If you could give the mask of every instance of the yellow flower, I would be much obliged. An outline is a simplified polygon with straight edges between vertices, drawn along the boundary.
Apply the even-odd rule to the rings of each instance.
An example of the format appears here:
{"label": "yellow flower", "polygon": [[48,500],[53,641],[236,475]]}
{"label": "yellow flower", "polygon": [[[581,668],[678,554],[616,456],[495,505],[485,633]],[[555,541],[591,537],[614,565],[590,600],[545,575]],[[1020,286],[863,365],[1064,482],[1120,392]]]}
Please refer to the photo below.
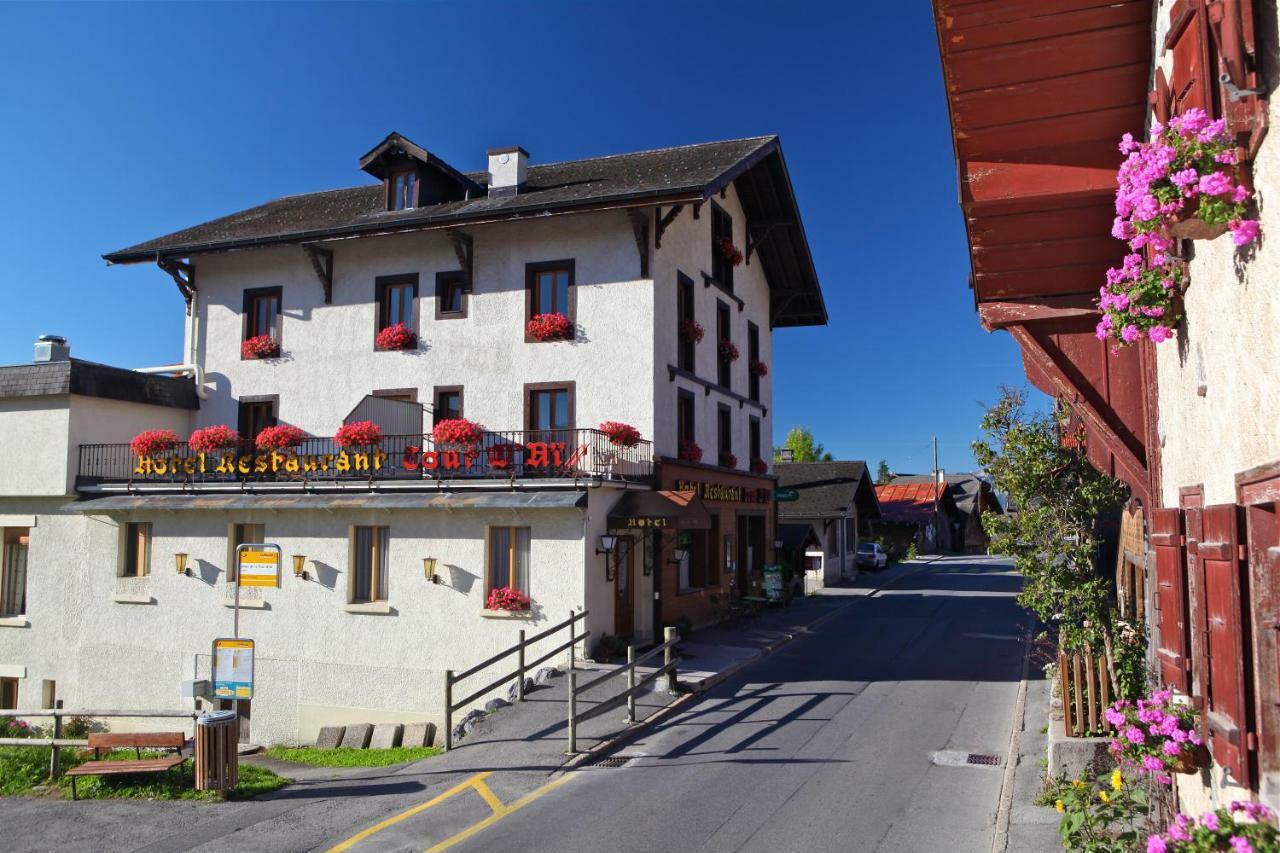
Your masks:
{"label": "yellow flower", "polygon": [[1104,803],[1110,803],[1110,797],[1105,790],[1100,790],[1099,793],[1100,800]]}
{"label": "yellow flower", "polygon": [[1086,787],[1084,782],[1079,779],[1072,781],[1072,787],[1078,789],[1082,789]]}
{"label": "yellow flower", "polygon": [[1111,785],[1114,790],[1119,791],[1122,786],[1122,775],[1120,769],[1116,768],[1111,775]]}
{"label": "yellow flower", "polygon": [[1065,809],[1062,800],[1057,800],[1054,806],[1055,810],[1060,813],[1063,813]]}

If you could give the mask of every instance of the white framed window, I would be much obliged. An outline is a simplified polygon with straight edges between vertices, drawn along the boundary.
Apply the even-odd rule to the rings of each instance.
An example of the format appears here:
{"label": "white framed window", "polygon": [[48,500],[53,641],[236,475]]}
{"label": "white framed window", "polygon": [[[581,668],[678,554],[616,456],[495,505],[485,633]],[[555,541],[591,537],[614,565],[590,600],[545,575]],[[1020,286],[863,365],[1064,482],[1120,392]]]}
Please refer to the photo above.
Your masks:
{"label": "white framed window", "polygon": [[487,530],[486,596],[494,589],[509,587],[529,595],[529,572],[531,535],[529,527],[503,526],[491,526]]}
{"label": "white framed window", "polygon": [[387,601],[388,580],[389,526],[355,526],[351,528],[350,543],[350,572],[349,603],[360,604]]}
{"label": "white framed window", "polygon": [[150,575],[150,566],[152,531],[152,525],[148,522],[128,522],[120,526],[121,533],[120,554],[118,576],[123,577],[145,577]]}
{"label": "white framed window", "polygon": [[30,528],[7,527],[3,529],[3,550],[0,554],[0,618],[24,616],[26,612],[26,599],[29,541]]}

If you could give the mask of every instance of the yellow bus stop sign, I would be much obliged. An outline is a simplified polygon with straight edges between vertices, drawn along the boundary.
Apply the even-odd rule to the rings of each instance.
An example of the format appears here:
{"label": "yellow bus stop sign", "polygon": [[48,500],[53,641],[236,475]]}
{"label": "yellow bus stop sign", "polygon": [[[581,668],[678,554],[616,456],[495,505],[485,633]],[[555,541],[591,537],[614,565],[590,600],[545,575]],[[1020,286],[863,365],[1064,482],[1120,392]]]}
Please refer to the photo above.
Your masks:
{"label": "yellow bus stop sign", "polygon": [[276,546],[242,547],[238,551],[238,572],[240,585],[248,587],[280,587],[280,551]]}

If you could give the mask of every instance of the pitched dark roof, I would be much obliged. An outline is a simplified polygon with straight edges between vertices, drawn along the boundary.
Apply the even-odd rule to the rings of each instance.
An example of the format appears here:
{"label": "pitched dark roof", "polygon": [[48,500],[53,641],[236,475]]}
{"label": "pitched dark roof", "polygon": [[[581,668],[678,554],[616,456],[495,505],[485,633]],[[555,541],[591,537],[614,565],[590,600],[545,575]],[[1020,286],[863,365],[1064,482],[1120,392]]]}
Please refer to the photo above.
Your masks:
{"label": "pitched dark roof", "polygon": [[0,366],[0,398],[72,394],[184,409],[197,409],[199,404],[192,379],[140,373],[135,371],[74,359],[69,360],[9,366]]}
{"label": "pitched dark roof", "polygon": [[779,502],[779,516],[793,518],[813,518],[834,516],[844,512],[850,504],[856,502],[859,514],[863,518],[879,518],[880,512],[865,461],[832,461],[828,462],[787,463],[774,462],[779,488],[794,488],[800,493],[797,501]]}
{"label": "pitched dark roof", "polygon": [[527,183],[518,194],[491,196],[484,192],[490,177],[485,171],[465,175],[482,190],[478,196],[400,211],[386,211],[383,186],[376,184],[286,197],[103,255],[109,263],[153,262],[160,257],[180,258],[211,251],[312,241],[363,234],[390,233],[610,207],[634,207],[705,200],[734,182],[750,222],[761,226],[759,257],[773,292],[775,326],[824,324],[828,316],[777,136],[764,136],[555,163],[529,166]]}
{"label": "pitched dark roof", "polygon": [[[975,473],[958,472],[945,474],[948,490],[958,509],[967,514],[972,514],[978,507],[978,497],[984,497],[982,510],[990,509],[993,505],[999,512],[999,505],[989,482]],[[892,480],[893,484],[931,483],[933,479],[931,474],[921,475],[897,475]]]}

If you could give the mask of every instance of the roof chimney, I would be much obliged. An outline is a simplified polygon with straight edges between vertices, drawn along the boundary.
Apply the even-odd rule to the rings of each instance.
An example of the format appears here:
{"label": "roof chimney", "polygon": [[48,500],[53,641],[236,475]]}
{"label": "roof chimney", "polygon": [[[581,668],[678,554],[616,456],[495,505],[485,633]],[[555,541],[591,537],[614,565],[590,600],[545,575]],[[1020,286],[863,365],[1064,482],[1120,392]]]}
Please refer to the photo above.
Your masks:
{"label": "roof chimney", "polygon": [[525,185],[527,174],[529,153],[517,145],[513,147],[492,149],[487,152],[490,176],[489,191],[490,196],[514,195]]}
{"label": "roof chimney", "polygon": [[70,360],[70,349],[65,338],[57,335],[46,334],[39,337],[34,346],[34,363],[44,363],[66,361]]}

